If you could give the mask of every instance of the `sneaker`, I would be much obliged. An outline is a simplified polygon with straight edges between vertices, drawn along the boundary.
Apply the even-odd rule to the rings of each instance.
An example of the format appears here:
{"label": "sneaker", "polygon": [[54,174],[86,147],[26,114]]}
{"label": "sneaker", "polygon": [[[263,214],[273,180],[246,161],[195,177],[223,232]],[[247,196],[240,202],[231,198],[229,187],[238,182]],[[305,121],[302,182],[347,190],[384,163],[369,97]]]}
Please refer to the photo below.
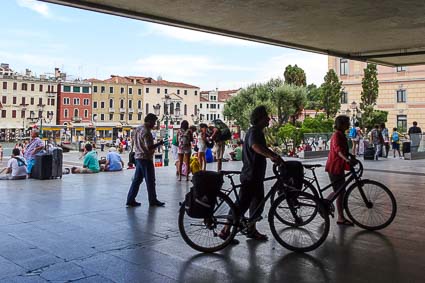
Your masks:
{"label": "sneaker", "polygon": [[165,203],[158,200],[155,201],[150,203],[150,206],[162,207],[165,206]]}
{"label": "sneaker", "polygon": [[132,202],[130,202],[126,203],[126,206],[129,207],[134,207],[141,206],[141,203],[140,203],[136,201]]}

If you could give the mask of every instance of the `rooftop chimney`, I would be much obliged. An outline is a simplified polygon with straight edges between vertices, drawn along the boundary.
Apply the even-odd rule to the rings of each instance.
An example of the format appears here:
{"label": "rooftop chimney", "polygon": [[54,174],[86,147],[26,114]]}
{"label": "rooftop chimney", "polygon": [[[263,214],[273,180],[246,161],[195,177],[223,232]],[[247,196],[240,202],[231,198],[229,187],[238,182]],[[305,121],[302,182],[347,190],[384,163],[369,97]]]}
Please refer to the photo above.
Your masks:
{"label": "rooftop chimney", "polygon": [[60,68],[55,68],[55,77],[57,80],[60,76],[61,78],[61,73],[59,69]]}
{"label": "rooftop chimney", "polygon": [[9,69],[9,64],[7,63],[1,63],[0,67],[5,69]]}
{"label": "rooftop chimney", "polygon": [[32,76],[32,71],[30,69],[26,69],[25,72],[25,76],[30,77]]}

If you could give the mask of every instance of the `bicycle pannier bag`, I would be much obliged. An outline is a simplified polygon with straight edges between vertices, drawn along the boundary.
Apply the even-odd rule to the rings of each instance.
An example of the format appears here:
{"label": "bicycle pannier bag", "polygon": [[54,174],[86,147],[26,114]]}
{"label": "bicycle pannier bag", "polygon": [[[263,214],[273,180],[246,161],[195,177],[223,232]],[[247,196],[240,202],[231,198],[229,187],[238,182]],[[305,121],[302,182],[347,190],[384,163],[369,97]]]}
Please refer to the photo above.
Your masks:
{"label": "bicycle pannier bag", "polygon": [[304,168],[301,162],[297,161],[286,161],[285,164],[283,172],[283,176],[286,183],[291,186],[299,190],[303,189],[302,188],[304,176]]}

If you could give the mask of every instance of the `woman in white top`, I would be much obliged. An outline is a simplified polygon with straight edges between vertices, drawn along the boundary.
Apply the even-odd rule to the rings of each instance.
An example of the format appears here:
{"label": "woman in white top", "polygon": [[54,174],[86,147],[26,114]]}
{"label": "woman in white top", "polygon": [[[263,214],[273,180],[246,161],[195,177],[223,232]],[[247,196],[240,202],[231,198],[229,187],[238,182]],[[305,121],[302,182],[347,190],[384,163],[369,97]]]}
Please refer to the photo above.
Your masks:
{"label": "woman in white top", "polygon": [[198,145],[197,143],[198,149],[198,160],[200,164],[201,170],[206,170],[206,162],[205,153],[207,149],[206,142],[206,133],[208,126],[207,124],[201,123],[200,126],[200,133],[198,139]]}

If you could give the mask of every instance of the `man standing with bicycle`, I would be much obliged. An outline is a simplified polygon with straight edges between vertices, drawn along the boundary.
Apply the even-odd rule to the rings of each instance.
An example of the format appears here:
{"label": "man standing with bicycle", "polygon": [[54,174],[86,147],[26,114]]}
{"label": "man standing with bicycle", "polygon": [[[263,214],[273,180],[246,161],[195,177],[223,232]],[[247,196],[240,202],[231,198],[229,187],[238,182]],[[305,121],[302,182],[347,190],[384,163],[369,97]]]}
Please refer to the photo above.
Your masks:
{"label": "man standing with bicycle", "polygon": [[[247,132],[243,146],[242,154],[243,168],[240,176],[241,186],[239,194],[240,199],[239,206],[240,215],[244,215],[250,207],[250,219],[259,219],[263,211],[263,208],[257,210],[255,215],[252,215],[264,198],[264,181],[267,163],[265,158],[269,158],[274,162],[279,164],[284,162],[280,156],[268,148],[263,131],[269,124],[270,119],[265,106],[257,106],[250,115],[251,128]],[[264,241],[268,240],[268,236],[257,231],[255,221],[248,231],[247,237],[257,240]],[[225,226],[220,234],[220,238],[227,238],[230,226]]]}

